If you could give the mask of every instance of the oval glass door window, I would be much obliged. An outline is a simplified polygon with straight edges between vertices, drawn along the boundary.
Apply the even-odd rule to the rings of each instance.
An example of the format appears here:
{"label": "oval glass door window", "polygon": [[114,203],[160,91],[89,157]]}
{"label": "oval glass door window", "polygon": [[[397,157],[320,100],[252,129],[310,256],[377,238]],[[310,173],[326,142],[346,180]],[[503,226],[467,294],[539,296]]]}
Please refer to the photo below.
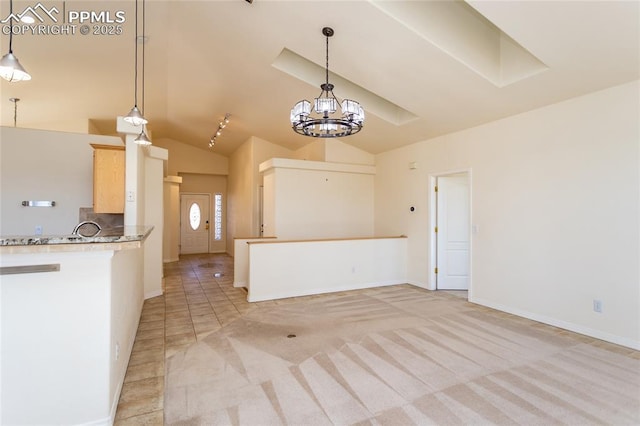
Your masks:
{"label": "oval glass door window", "polygon": [[196,203],[192,203],[189,210],[189,219],[191,228],[195,231],[199,228],[201,221],[201,211],[199,205]]}

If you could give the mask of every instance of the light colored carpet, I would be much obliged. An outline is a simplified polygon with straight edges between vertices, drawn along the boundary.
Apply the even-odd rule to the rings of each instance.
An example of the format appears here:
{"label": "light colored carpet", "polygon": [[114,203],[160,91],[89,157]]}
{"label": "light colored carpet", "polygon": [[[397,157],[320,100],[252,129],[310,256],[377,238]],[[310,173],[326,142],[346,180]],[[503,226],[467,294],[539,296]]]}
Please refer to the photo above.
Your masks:
{"label": "light colored carpet", "polygon": [[277,306],[254,309],[168,360],[165,387],[165,424],[172,425],[393,425],[520,424],[524,425],[589,424],[640,425],[640,358],[637,352],[468,303],[459,297],[442,292],[431,292],[406,285],[381,288],[281,301]]}

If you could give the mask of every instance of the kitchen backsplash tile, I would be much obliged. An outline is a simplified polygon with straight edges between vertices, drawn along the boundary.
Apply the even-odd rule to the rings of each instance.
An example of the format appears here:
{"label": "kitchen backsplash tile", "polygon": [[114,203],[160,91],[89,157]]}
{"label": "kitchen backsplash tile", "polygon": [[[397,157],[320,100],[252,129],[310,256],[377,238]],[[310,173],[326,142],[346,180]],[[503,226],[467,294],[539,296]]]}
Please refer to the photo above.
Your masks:
{"label": "kitchen backsplash tile", "polygon": [[97,223],[104,229],[106,229],[124,226],[124,214],[95,213],[94,214],[93,208],[79,208],[79,222],[86,221],[93,221]]}

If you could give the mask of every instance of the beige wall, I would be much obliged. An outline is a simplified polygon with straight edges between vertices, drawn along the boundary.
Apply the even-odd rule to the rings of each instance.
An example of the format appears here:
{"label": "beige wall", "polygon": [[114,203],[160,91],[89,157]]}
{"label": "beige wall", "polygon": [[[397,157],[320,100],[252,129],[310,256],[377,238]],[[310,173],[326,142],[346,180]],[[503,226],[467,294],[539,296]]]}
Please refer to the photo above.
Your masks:
{"label": "beige wall", "polygon": [[[305,145],[294,151],[292,158],[301,160],[316,161],[325,161],[325,141],[321,139],[313,139],[309,138],[309,139]],[[301,140],[305,141],[305,138],[301,136]]]}
{"label": "beige wall", "polygon": [[375,163],[375,156],[360,149],[335,139],[329,139],[325,141],[325,157],[324,161],[331,162],[355,164],[374,165]]}
{"label": "beige wall", "polygon": [[314,139],[295,151],[291,158],[312,161],[322,161],[338,163],[375,165],[375,156],[360,149],[352,146],[337,139]]}
{"label": "beige wall", "polygon": [[[34,235],[36,225],[42,226],[43,234],[70,234],[79,219],[79,208],[93,206],[93,149],[89,143],[123,145],[122,139],[116,137],[69,133],[8,127],[0,127],[0,191],[2,199],[0,206],[0,235]],[[23,207],[20,203],[24,200],[43,200],[56,201],[56,207]]]}
{"label": "beige wall", "polygon": [[262,183],[262,177],[258,170],[259,164],[269,159],[276,157],[290,158],[294,152],[280,146],[256,137],[251,137],[231,155],[229,166],[229,191],[228,196],[229,202],[227,210],[228,220],[228,229],[227,252],[233,255],[233,238],[259,237],[261,221],[259,209],[260,199],[260,187]]}
{"label": "beige wall", "polygon": [[256,231],[253,228],[253,217],[254,203],[252,199],[253,176],[252,159],[252,145],[250,140],[248,140],[234,151],[229,161],[228,197],[227,212],[227,233],[228,237],[227,246],[227,253],[233,253],[234,251],[232,247],[234,238],[248,237],[254,235]]}
{"label": "beige wall", "polygon": [[198,173],[203,174],[228,175],[228,159],[214,152],[205,150],[171,139],[153,139],[153,145],[164,148],[170,151],[168,166],[167,175],[172,176],[181,173]]}
{"label": "beige wall", "polygon": [[375,167],[369,166],[281,159],[273,159],[262,164],[260,168],[264,175],[264,234],[282,239],[341,238],[368,237],[373,236],[374,224],[374,181]]}
{"label": "beige wall", "polygon": [[[639,206],[640,183],[639,174],[639,85],[637,81],[459,132],[377,155],[375,224],[377,234],[405,234],[409,236],[408,282],[429,287],[430,253],[429,182],[432,175],[464,169],[471,170],[472,222],[478,232],[472,236],[472,271],[470,297],[475,302],[629,346],[640,347]],[[603,313],[593,312],[593,299],[602,300]],[[416,170],[408,169],[409,162],[416,162]],[[412,215],[408,210],[413,204],[417,209]]]}

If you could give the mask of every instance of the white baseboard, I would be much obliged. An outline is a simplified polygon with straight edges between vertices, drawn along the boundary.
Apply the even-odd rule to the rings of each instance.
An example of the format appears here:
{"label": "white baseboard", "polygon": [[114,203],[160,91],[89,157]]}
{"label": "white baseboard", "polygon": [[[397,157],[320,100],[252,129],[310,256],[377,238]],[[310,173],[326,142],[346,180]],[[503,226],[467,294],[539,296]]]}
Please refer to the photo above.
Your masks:
{"label": "white baseboard", "polygon": [[234,280],[233,287],[242,287],[246,288],[247,287],[247,283],[243,281],[239,281],[235,282]]}
{"label": "white baseboard", "polygon": [[411,280],[407,280],[407,283],[414,286],[422,288],[428,290],[435,290],[434,288],[430,288],[428,284],[429,283]]}
{"label": "white baseboard", "polygon": [[522,317],[584,335],[636,350],[640,350],[640,341],[635,340],[594,329],[577,324],[538,314],[506,306],[479,298],[472,297],[470,296],[469,301],[474,303]]}

